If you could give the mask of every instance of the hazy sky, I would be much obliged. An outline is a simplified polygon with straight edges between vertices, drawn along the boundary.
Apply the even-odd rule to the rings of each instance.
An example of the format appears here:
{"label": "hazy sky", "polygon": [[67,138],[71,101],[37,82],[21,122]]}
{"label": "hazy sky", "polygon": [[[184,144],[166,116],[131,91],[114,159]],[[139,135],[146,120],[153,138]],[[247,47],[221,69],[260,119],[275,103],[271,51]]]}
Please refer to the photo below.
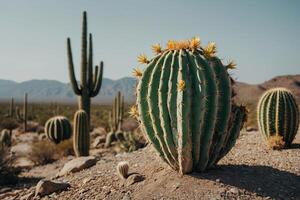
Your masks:
{"label": "hazy sky", "polygon": [[131,75],[132,68],[138,65],[136,58],[142,52],[152,57],[151,45],[155,43],[165,44],[168,39],[185,39],[199,35],[204,45],[211,40],[216,42],[219,50],[218,55],[226,61],[232,59],[236,61],[238,69],[233,71],[233,75],[239,80],[251,83],[259,83],[276,75],[300,73],[300,1],[294,0],[217,0],[213,1],[185,0],[111,0],[104,1],[97,0],[47,0],[23,0],[16,1],[0,0],[0,79],[9,79],[19,81],[34,79],[53,79],[68,82],[68,77],[66,53],[66,37],[71,37],[77,75],[79,77],[80,40],[82,11],[86,10],[88,14],[88,27],[94,38],[94,63],[103,60],[105,64],[104,76],[113,79]]}

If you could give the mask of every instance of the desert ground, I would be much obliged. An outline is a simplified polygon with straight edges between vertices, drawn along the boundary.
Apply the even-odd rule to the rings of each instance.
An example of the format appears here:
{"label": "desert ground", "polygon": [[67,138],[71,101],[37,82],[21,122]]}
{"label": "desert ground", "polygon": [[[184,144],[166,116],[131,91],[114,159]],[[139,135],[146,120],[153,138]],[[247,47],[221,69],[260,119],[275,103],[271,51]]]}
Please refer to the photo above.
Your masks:
{"label": "desert ground", "polygon": [[[97,163],[92,167],[82,171],[58,177],[57,174],[66,162],[74,157],[69,156],[49,164],[34,167],[27,170],[23,170],[20,175],[20,183],[12,187],[7,187],[1,188],[0,199],[32,199],[35,189],[36,183],[41,179],[49,179],[69,183],[70,187],[65,191],[54,193],[44,197],[35,197],[35,199],[154,199],[285,199],[300,199],[300,134],[297,135],[293,145],[290,149],[284,149],[280,151],[276,151],[268,149],[258,132],[254,131],[247,132],[243,130],[235,146],[229,154],[221,160],[216,168],[203,173],[194,173],[182,176],[168,167],[156,154],[150,144],[146,147],[130,153],[116,153],[111,149],[93,148],[90,153],[97,158]],[[123,180],[117,175],[116,166],[121,161],[128,161],[130,167],[129,171],[131,174],[128,179]],[[23,141],[23,145],[27,143]]]}

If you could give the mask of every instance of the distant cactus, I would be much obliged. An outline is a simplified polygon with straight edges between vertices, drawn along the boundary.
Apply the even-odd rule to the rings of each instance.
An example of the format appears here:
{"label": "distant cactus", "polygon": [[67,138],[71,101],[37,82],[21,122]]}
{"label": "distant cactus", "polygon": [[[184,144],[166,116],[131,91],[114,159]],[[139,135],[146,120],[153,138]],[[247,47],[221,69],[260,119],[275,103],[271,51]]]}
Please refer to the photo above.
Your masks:
{"label": "distant cactus", "polygon": [[66,117],[62,116],[57,116],[49,119],[45,124],[45,133],[48,139],[57,144],[64,140],[66,140],[70,138],[72,133],[72,130],[71,125],[69,121]]}
{"label": "distant cactus", "polygon": [[9,116],[9,117],[13,118],[14,116],[15,107],[14,106],[14,99],[12,96],[10,103]]}
{"label": "distant cactus", "polygon": [[27,132],[27,122],[28,112],[27,114],[28,106],[28,95],[29,94],[25,93],[24,98],[24,103],[23,110],[24,108],[23,114],[23,118],[24,122],[23,120],[24,126],[24,132]]}
{"label": "distant cactus", "polygon": [[124,161],[120,162],[119,162],[117,166],[117,172],[120,178],[125,179],[127,179],[129,175],[128,173],[129,171],[129,166],[128,162]]}
{"label": "distant cactus", "polygon": [[120,90],[114,100],[114,102],[112,108],[112,112],[109,113],[110,132],[108,134],[106,140],[105,146],[106,148],[110,146],[112,142],[116,140],[118,137],[122,137],[123,132],[122,131],[122,125],[124,113],[124,96],[122,95],[121,94]]}
{"label": "distant cactus", "polygon": [[89,124],[88,117],[87,113],[83,110],[78,110],[75,114],[74,119],[73,138],[74,151],[76,156],[78,157],[83,156],[88,156],[89,154],[90,139],[89,130]]}
{"label": "distant cactus", "polygon": [[[85,11],[83,14],[82,40],[81,53],[81,82],[79,87],[75,76],[73,60],[72,55],[71,42],[69,37],[67,40],[67,48],[69,68],[69,74],[72,87],[75,94],[79,96],[79,109],[83,109],[87,114],[90,120],[90,110],[91,98],[97,96],[100,90],[102,82],[103,70],[103,61],[100,62],[100,71],[97,65],[93,73],[93,55],[92,38],[92,34],[89,34],[89,44],[87,38],[87,15]],[[86,49],[89,48],[89,51]]]}
{"label": "distant cactus", "polygon": [[[257,109],[257,116],[259,128],[262,135],[267,141],[271,148],[278,149],[284,147],[289,147],[294,139],[298,129],[299,123],[299,112],[297,104],[295,99],[290,91],[284,88],[274,88],[265,92],[260,99]],[[280,142],[280,137],[284,141]]]}
{"label": "distant cactus", "polygon": [[216,44],[210,43],[205,47],[200,47],[200,38],[194,38],[187,41],[169,41],[165,50],[158,45],[153,46],[153,51],[158,55],[149,60],[144,54],[138,57],[139,62],[148,65],[143,73],[134,73],[139,80],[137,94],[138,115],[143,128],[151,142],[162,158],[166,162],[174,169],[183,174],[189,173],[195,171],[201,172],[215,165],[233,146],[246,118],[246,109],[242,106],[236,106],[233,101],[234,92],[232,86],[234,82],[226,70],[234,68],[235,64],[231,62],[227,65],[223,65],[220,59],[215,56],[216,52]]}
{"label": "distant cactus", "polygon": [[0,148],[3,149],[3,147],[10,147],[11,145],[12,135],[12,131],[7,129],[3,129],[0,134]]}

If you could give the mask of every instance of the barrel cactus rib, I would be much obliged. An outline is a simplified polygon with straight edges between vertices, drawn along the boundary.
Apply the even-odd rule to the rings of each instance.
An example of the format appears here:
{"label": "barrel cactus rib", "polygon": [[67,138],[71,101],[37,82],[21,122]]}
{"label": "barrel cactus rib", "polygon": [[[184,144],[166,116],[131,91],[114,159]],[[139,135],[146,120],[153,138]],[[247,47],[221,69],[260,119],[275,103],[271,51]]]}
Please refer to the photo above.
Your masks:
{"label": "barrel cactus rib", "polygon": [[[294,139],[298,129],[299,123],[299,111],[295,99],[290,91],[284,88],[274,88],[265,92],[261,98],[258,104],[257,112],[259,128],[261,133],[268,142],[269,146],[274,149],[285,147],[289,147]],[[278,140],[282,140],[281,142]]]}
{"label": "barrel cactus rib", "polygon": [[157,56],[149,62],[145,56],[140,56],[139,61],[147,65],[146,69],[139,80],[137,92],[137,102],[141,124],[147,135],[150,141],[163,159],[174,169],[183,174],[189,173],[195,171],[201,172],[216,164],[222,156],[222,149],[227,145],[228,152],[234,144],[245,118],[246,117],[239,117],[240,123],[235,127],[233,133],[228,131],[229,124],[235,122],[229,119],[233,114],[231,107],[235,105],[232,99],[232,93],[231,79],[227,72],[228,67],[223,65],[221,61],[215,56],[216,48],[212,43],[205,48],[200,47],[200,42],[198,38],[193,38],[192,40],[184,41],[169,41],[165,50],[156,45],[154,49]]}
{"label": "barrel cactus rib", "polygon": [[220,60],[216,58],[214,58],[209,60],[212,69],[214,70],[216,77],[217,96],[218,102],[217,113],[215,129],[215,133],[213,136],[213,140],[212,145],[210,150],[210,154],[212,155],[208,164],[209,167],[213,165],[214,164],[216,160],[225,138],[227,129],[228,127],[228,123],[231,111],[231,98],[232,90],[230,86],[230,79],[227,70],[223,66]]}
{"label": "barrel cactus rib", "polygon": [[158,91],[158,102],[159,116],[161,120],[160,123],[161,128],[163,132],[163,137],[166,144],[168,150],[172,156],[175,161],[176,161],[178,155],[177,154],[175,142],[178,142],[173,140],[173,136],[172,129],[170,121],[170,117],[168,112],[167,101],[167,95],[165,95],[168,91],[168,80],[170,75],[170,71],[172,59],[172,52],[169,52],[166,56],[164,60],[164,62],[161,69],[161,73]]}
{"label": "barrel cactus rib", "polygon": [[214,133],[216,121],[217,107],[218,107],[216,87],[216,77],[213,70],[209,65],[207,61],[205,61],[199,54],[195,56],[197,65],[202,72],[202,86],[204,90],[206,90],[205,96],[203,96],[202,109],[203,114],[204,112],[203,120],[201,121],[200,130],[202,131],[201,135],[200,144],[200,158],[198,164],[197,162],[197,167],[199,171],[204,171],[208,163],[209,157],[209,153],[210,147]]}
{"label": "barrel cactus rib", "polygon": [[154,147],[157,151],[159,155],[163,160],[167,161],[164,156],[164,154],[159,142],[158,138],[156,138],[153,128],[149,112],[149,109],[147,100],[147,96],[150,78],[153,70],[159,57],[157,56],[151,60],[147,68],[144,72],[142,77],[139,83],[138,84],[137,91],[140,95],[137,96],[137,103],[142,106],[138,107],[139,116],[142,124],[142,127],[147,134],[146,137],[147,135],[148,140],[152,143]]}
{"label": "barrel cactus rib", "polygon": [[159,87],[161,68],[162,66],[167,53],[164,53],[157,62],[153,70],[150,78],[147,96],[149,111],[151,122],[153,126],[154,133],[158,139],[165,157],[173,168],[177,169],[176,159],[175,157],[169,149],[167,144],[166,143],[163,135],[163,131],[161,126],[160,121],[158,105],[158,94],[157,92]]}
{"label": "barrel cactus rib", "polygon": [[83,110],[79,110],[75,113],[74,118],[74,123],[73,142],[73,146],[75,154],[77,157],[84,156],[88,156],[89,154],[90,139],[89,132],[89,124],[88,117],[87,113]]}
{"label": "barrel cactus rib", "polygon": [[45,124],[45,134],[49,140],[57,144],[64,140],[69,139],[71,136],[72,130],[71,125],[69,121],[66,117],[62,116],[55,116],[57,117],[50,118]]}

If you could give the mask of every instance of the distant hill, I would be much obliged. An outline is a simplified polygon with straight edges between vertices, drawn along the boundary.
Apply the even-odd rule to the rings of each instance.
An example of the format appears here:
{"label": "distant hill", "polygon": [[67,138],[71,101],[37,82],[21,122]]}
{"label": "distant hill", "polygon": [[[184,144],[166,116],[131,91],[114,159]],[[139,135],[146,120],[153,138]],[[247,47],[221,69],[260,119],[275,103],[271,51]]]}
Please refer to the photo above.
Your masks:
{"label": "distant hill", "polygon": [[[51,102],[75,102],[76,98],[69,84],[64,83],[52,80],[32,80],[19,83],[13,81],[0,79],[0,100],[7,100],[13,97],[18,100],[22,100],[25,91],[29,94],[30,101],[40,102],[38,101]],[[285,76],[279,76],[260,84],[250,84],[239,82],[236,83],[235,88],[238,95],[236,98],[238,102],[254,106],[263,92],[267,89],[274,87],[285,87],[291,90],[295,95],[300,104],[300,75],[287,75]],[[136,81],[134,78],[127,77],[116,80],[113,80],[105,78],[103,80],[102,87],[100,93],[93,101],[99,103],[106,103],[110,102],[118,91],[121,91],[125,96],[126,102],[133,102],[135,98],[134,93],[135,93]]]}
{"label": "distant hill", "polygon": [[[75,102],[76,98],[69,84],[63,83],[58,81],[50,80],[32,80],[19,83],[13,81],[0,79],[0,100],[5,101],[13,97],[18,101],[22,100],[25,92],[27,92],[29,96],[30,102]],[[104,78],[102,84],[101,90],[99,95],[93,99],[93,102],[102,103],[106,103],[110,102],[118,91],[120,91],[124,94],[126,102],[130,102],[134,101],[134,89],[137,81],[133,78],[126,77],[121,79],[115,80]]]}

